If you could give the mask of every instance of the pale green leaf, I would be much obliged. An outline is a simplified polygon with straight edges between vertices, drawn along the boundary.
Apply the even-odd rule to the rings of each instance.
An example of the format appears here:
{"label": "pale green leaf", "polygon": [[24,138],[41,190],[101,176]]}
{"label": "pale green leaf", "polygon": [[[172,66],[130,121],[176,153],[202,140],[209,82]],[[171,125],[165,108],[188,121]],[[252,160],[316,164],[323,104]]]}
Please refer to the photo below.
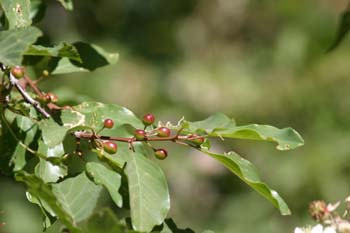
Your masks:
{"label": "pale green leaf", "polygon": [[72,216],[67,211],[65,208],[66,202],[65,204],[64,200],[62,204],[61,200],[59,201],[53,192],[50,185],[46,184],[39,178],[34,175],[29,174],[25,172],[21,171],[21,172],[16,173],[15,177],[17,181],[24,182],[27,186],[28,192],[37,199],[41,201],[46,203],[49,207],[62,222],[70,229],[71,233],[82,233],[77,226],[75,221],[74,221]]}
{"label": "pale green leaf", "polygon": [[40,30],[34,27],[30,27],[21,29],[14,30],[16,29],[5,31],[0,31],[0,60],[4,65],[12,66],[21,64],[23,54],[27,49],[29,45],[33,44],[36,40],[41,34]]}
{"label": "pale green leaf", "polygon": [[107,168],[103,165],[95,162],[90,162],[86,164],[86,171],[90,177],[92,177],[95,183],[98,184],[103,185],[108,191],[116,205],[121,208],[123,202],[121,194],[119,193],[119,189],[121,185],[121,176],[117,173]]}
{"label": "pale green leaf", "polygon": [[202,121],[192,122],[184,121],[182,126],[184,127],[183,132],[190,133],[203,132],[203,131],[211,137],[230,138],[245,139],[267,141],[273,142],[277,143],[277,150],[287,150],[296,148],[305,144],[302,138],[293,128],[285,128],[281,129],[271,126],[267,125],[249,124],[250,125],[237,126],[234,121],[234,120],[221,113],[217,113],[213,115]]}
{"label": "pale green leaf", "polygon": [[230,152],[225,154],[218,154],[210,152],[206,150],[202,149],[201,151],[206,154],[207,154],[217,160],[230,170],[233,173],[268,200],[279,210],[282,215],[288,215],[291,213],[286,203],[285,202],[276,191],[271,189],[263,182],[260,179],[253,164],[252,164],[247,160],[243,158],[234,152]]}
{"label": "pale green leaf", "polygon": [[57,184],[52,184],[52,190],[56,197],[59,203],[61,203],[64,209],[72,218],[74,223],[77,223],[89,217],[92,213],[96,205],[101,190],[101,186],[98,186],[88,179],[85,173],[81,173],[81,174],[73,178],[69,178]]}
{"label": "pale green leaf", "polygon": [[1,0],[1,5],[7,19],[8,26],[8,30],[9,29],[21,28],[30,26],[32,22],[31,20],[30,13],[31,9],[30,4],[30,0]]}
{"label": "pale green leaf", "polygon": [[60,2],[63,7],[67,10],[72,11],[74,7],[73,8],[73,4],[72,0],[58,0],[56,1]]}

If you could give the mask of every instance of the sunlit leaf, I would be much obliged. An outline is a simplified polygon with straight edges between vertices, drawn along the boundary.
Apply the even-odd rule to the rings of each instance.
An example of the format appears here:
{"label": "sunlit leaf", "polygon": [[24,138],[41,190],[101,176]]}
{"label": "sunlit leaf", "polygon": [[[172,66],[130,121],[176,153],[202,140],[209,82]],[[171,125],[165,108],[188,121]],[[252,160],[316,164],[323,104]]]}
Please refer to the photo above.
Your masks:
{"label": "sunlit leaf", "polygon": [[281,129],[271,126],[267,125],[249,124],[250,125],[237,126],[234,121],[234,120],[221,113],[216,113],[218,114],[213,115],[202,121],[192,122],[184,121],[182,125],[184,132],[191,133],[201,132],[205,131],[209,136],[213,137],[228,138],[245,139],[267,141],[273,142],[277,143],[277,149],[282,150],[287,150],[296,148],[303,145],[304,142],[300,135],[292,128],[285,128]]}
{"label": "sunlit leaf", "polygon": [[72,0],[58,0],[56,1],[60,2],[63,7],[67,10],[72,11],[74,7],[73,8],[73,4]]}
{"label": "sunlit leaf", "polygon": [[29,46],[28,50],[24,53],[24,55],[31,56],[39,56],[60,57],[64,57],[80,62],[81,60],[80,56],[77,50],[73,45],[65,43],[62,43],[54,47],[46,47],[39,45],[33,45]]}
{"label": "sunlit leaf", "polygon": [[8,30],[9,31],[0,31],[0,60],[3,64],[11,66],[21,64],[23,54],[27,49],[29,45],[33,44],[36,40],[41,34],[40,30],[34,27],[28,27],[28,28]]}
{"label": "sunlit leaf", "polygon": [[86,177],[85,173],[81,173],[81,174],[73,178],[69,178],[57,184],[52,184],[52,190],[56,197],[58,202],[61,203],[65,211],[71,216],[74,223],[77,223],[89,217],[92,213],[95,207],[101,190],[101,186],[96,185]]}
{"label": "sunlit leaf", "polygon": [[0,2],[6,16],[8,24],[8,28],[10,29],[21,28],[30,26],[32,22],[31,20],[30,13],[31,9],[30,4],[30,0],[3,0]]}
{"label": "sunlit leaf", "polygon": [[243,158],[234,152],[230,152],[225,154],[218,154],[210,152],[204,149],[200,150],[206,154],[207,154],[221,163],[226,167],[233,173],[268,200],[279,210],[282,215],[288,215],[291,213],[286,203],[285,202],[276,191],[271,189],[263,182],[260,179],[253,164],[252,164],[247,160]]}

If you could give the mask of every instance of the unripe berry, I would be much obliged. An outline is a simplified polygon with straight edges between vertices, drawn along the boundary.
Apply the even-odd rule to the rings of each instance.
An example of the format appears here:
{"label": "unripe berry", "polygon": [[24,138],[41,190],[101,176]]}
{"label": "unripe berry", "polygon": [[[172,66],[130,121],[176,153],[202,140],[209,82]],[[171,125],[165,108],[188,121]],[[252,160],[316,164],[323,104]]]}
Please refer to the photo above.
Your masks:
{"label": "unripe berry", "polygon": [[24,68],[20,66],[14,66],[11,70],[12,75],[16,78],[19,79],[23,77],[24,75]]}
{"label": "unripe berry", "polygon": [[166,150],[164,149],[157,149],[155,152],[155,156],[157,159],[164,160],[167,156],[168,154]]}
{"label": "unripe berry", "polygon": [[205,140],[205,138],[203,137],[201,137],[197,135],[193,135],[187,138],[193,142],[193,143],[199,146],[203,144]]}
{"label": "unripe berry", "polygon": [[136,131],[135,129],[134,135],[136,139],[140,141],[145,139],[146,137],[146,133],[145,131],[141,129],[137,129]]}
{"label": "unripe berry", "polygon": [[114,124],[114,121],[111,119],[105,119],[104,122],[104,128],[108,128],[109,129],[113,128]]}
{"label": "unripe berry", "polygon": [[103,143],[103,147],[104,151],[105,151],[110,154],[115,154],[117,151],[117,144],[111,141],[106,141]]}
{"label": "unripe berry", "polygon": [[152,114],[147,114],[143,116],[143,122],[146,126],[151,125],[154,123],[155,119],[154,115]]}
{"label": "unripe berry", "polygon": [[158,127],[157,134],[159,137],[169,137],[171,133],[171,130],[169,128],[165,127],[160,127],[159,129]]}
{"label": "unripe berry", "polygon": [[50,92],[46,93],[44,97],[47,102],[57,103],[56,102],[58,101],[58,97],[54,94]]}

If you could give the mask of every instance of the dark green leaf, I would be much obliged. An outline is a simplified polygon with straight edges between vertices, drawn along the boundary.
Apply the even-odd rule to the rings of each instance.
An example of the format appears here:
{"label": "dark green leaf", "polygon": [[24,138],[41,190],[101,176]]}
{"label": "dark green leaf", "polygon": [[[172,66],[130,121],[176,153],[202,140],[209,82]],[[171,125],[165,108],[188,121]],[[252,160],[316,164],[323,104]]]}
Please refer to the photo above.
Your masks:
{"label": "dark green leaf", "polygon": [[1,0],[1,5],[3,9],[7,19],[8,25],[8,29],[10,29],[21,28],[30,26],[32,22],[31,20],[30,13],[31,9],[30,4],[30,0]]}
{"label": "dark green leaf", "polygon": [[287,128],[279,129],[275,127],[267,125],[250,124],[250,125],[237,126],[234,121],[234,120],[221,113],[216,113],[218,114],[213,115],[202,121],[193,122],[183,121],[184,132],[191,133],[201,132],[205,131],[210,137],[230,138],[245,139],[256,140],[269,141],[277,143],[277,149],[282,150],[287,150],[296,148],[303,145],[304,142],[300,135],[292,128]]}
{"label": "dark green leaf", "polygon": [[33,44],[36,40],[41,34],[40,30],[34,27],[29,27],[27,28],[19,29],[15,30],[3,31],[0,32],[0,60],[3,64],[11,66],[21,64],[23,54],[27,49],[29,45]]}
{"label": "dark green leaf", "polygon": [[210,152],[202,148],[202,152],[209,155],[217,160],[225,166],[233,173],[267,199],[276,207],[279,209],[282,215],[288,215],[291,213],[286,203],[275,190],[270,189],[266,184],[261,181],[258,175],[254,166],[247,160],[243,158],[234,152],[230,152],[225,154],[218,154]]}
{"label": "dark green leaf", "polygon": [[30,194],[42,202],[45,202],[49,207],[62,222],[69,228],[72,233],[82,233],[77,227],[76,223],[66,209],[66,205],[65,201],[61,202],[62,200],[59,201],[53,192],[50,185],[46,184],[39,178],[34,175],[29,174],[22,171],[17,173],[16,173],[15,177],[17,181],[23,182],[27,185],[28,191]]}
{"label": "dark green leaf", "polygon": [[119,192],[119,189],[121,185],[121,176],[117,173],[107,168],[103,165],[95,162],[91,162],[86,164],[86,171],[93,179],[96,184],[100,184],[104,186],[107,189],[116,205],[119,207],[122,207],[122,197]]}
{"label": "dark green leaf", "polygon": [[329,52],[336,48],[343,40],[348,33],[350,29],[350,9],[347,9],[346,11],[342,13],[335,38],[333,42],[329,48],[328,48],[327,52]]}
{"label": "dark green leaf", "polygon": [[88,71],[92,71],[98,68],[108,65],[115,64],[118,59],[118,53],[108,53],[100,47],[96,45],[82,42],[77,42],[73,44],[78,51],[81,58],[81,62],[65,59],[61,59],[58,64],[56,68],[52,73],[55,74],[60,74],[74,72]]}
{"label": "dark green leaf", "polygon": [[118,219],[113,212],[109,209],[104,209],[95,213],[85,222],[84,223],[82,228],[84,233],[122,233],[126,232],[124,228],[120,223]]}
{"label": "dark green leaf", "polygon": [[46,2],[45,2],[42,0],[30,0],[31,6],[30,18],[32,19],[33,23],[36,23],[42,20],[45,14],[46,9],[47,7]]}
{"label": "dark green leaf", "polygon": [[57,199],[62,205],[65,211],[71,216],[73,221],[75,224],[89,217],[92,213],[96,205],[101,190],[101,186],[98,186],[88,179],[84,172],[75,177],[67,179],[57,184],[52,184],[52,190],[55,195]]}
{"label": "dark green leaf", "polygon": [[31,45],[28,49],[24,54],[24,55],[35,56],[40,56],[61,57],[65,57],[76,61],[81,62],[81,59],[77,50],[74,46],[66,43],[62,43],[54,47],[46,47],[39,45]]}
{"label": "dark green leaf", "polygon": [[163,222],[162,231],[161,229],[160,233],[195,233],[194,231],[188,228],[184,229],[179,229],[173,220],[174,219],[166,219],[164,223]]}

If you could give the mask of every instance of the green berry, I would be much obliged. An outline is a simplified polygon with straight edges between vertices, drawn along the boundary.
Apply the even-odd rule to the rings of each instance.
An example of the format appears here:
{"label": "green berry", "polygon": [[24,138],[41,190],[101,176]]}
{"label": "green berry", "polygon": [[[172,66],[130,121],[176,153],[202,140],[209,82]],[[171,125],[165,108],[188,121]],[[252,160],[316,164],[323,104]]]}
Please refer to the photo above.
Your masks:
{"label": "green berry", "polygon": [[24,68],[20,66],[14,66],[11,70],[12,75],[16,78],[19,79],[23,77],[24,75]]}
{"label": "green berry", "polygon": [[143,122],[146,126],[151,125],[154,123],[155,119],[154,115],[152,114],[147,114],[143,116]]}
{"label": "green berry", "polygon": [[168,154],[166,150],[164,149],[157,149],[155,152],[155,156],[157,159],[164,160],[167,156]]}
{"label": "green berry", "polygon": [[205,140],[205,138],[197,135],[193,135],[187,138],[190,140],[195,144],[199,146],[203,144]]}
{"label": "green berry", "polygon": [[140,129],[136,129],[138,130],[135,130],[134,135],[136,139],[140,141],[145,139],[146,138],[146,134],[145,130]]}
{"label": "green berry", "polygon": [[103,147],[104,151],[105,151],[110,154],[115,154],[117,151],[117,144],[111,141],[106,141],[103,143]]}
{"label": "green berry", "polygon": [[159,129],[158,127],[157,134],[159,137],[169,137],[171,133],[171,130],[169,128],[165,127],[160,127]]}
{"label": "green berry", "polygon": [[111,119],[105,119],[104,122],[104,128],[108,128],[109,129],[113,128],[114,124],[114,121]]}

